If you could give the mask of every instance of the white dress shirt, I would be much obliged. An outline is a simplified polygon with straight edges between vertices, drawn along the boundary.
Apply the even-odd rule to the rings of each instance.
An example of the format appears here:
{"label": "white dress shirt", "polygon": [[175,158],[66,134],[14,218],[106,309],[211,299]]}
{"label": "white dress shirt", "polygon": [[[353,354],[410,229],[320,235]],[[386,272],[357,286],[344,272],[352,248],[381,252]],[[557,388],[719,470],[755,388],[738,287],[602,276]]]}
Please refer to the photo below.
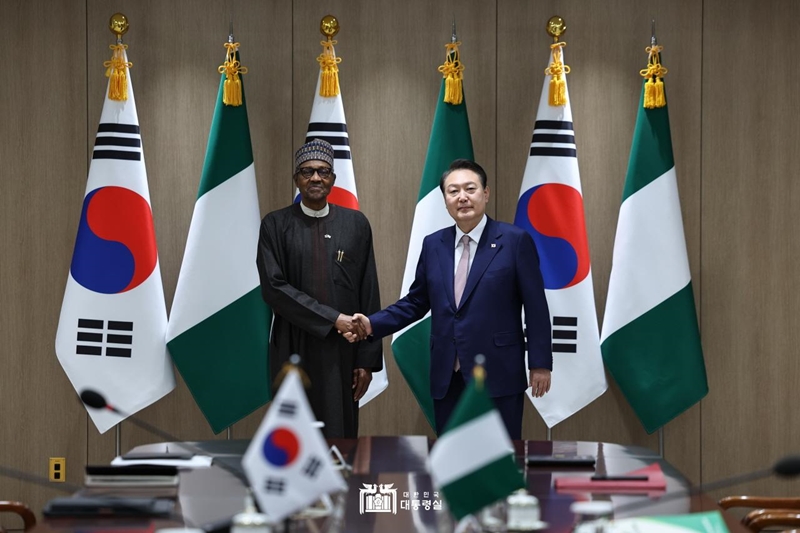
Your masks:
{"label": "white dress shirt", "polygon": [[326,203],[325,207],[320,210],[314,210],[304,205],[301,200],[300,205],[302,210],[304,214],[310,217],[315,218],[319,218],[327,216],[329,213],[329,204]]}
{"label": "white dress shirt", "polygon": [[[487,217],[485,213],[480,222],[467,234],[470,239],[470,244],[468,268],[468,272],[470,271],[480,239],[487,223]],[[455,249],[454,274],[455,275],[462,252],[463,248],[461,241],[462,237],[466,234],[456,225]]]}

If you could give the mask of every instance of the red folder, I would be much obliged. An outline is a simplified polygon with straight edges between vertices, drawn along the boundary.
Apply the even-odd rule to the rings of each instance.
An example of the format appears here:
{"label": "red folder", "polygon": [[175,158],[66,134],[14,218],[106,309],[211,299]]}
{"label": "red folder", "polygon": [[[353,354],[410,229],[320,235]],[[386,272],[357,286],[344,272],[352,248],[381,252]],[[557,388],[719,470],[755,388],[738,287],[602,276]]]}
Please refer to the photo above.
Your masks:
{"label": "red folder", "polygon": [[603,492],[608,493],[635,493],[664,491],[666,487],[666,479],[658,463],[654,463],[646,467],[625,473],[621,475],[632,475],[647,476],[648,480],[593,480],[588,476],[555,478],[555,487],[557,491]]}

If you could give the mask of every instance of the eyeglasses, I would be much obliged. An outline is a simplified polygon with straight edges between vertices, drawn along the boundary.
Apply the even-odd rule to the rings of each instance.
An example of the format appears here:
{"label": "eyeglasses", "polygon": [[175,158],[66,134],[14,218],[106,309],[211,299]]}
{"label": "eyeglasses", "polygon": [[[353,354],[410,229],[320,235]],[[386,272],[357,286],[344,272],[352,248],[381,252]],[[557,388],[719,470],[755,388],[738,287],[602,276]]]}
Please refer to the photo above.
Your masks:
{"label": "eyeglasses", "polygon": [[333,173],[332,169],[329,167],[305,167],[297,169],[296,174],[300,175],[305,179],[311,179],[316,172],[320,178],[325,179],[330,178]]}

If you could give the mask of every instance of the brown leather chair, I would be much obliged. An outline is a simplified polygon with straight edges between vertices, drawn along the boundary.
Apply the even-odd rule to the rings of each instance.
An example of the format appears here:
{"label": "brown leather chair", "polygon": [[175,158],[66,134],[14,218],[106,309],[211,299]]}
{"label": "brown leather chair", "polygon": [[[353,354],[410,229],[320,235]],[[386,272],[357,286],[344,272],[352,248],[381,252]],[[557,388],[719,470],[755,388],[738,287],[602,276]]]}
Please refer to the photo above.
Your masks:
{"label": "brown leather chair", "polygon": [[0,513],[5,512],[15,513],[22,518],[24,526],[24,530],[28,531],[36,525],[36,517],[29,507],[22,503],[11,501],[0,501]]}
{"label": "brown leather chair", "polygon": [[800,527],[800,498],[794,497],[731,496],[718,501],[719,506],[724,509],[739,508],[750,508],[755,509],[743,517],[741,522],[752,531],[758,532],[765,528],[786,527]]}
{"label": "brown leather chair", "polygon": [[800,510],[800,498],[794,497],[770,497],[748,496],[730,496],[720,499],[718,502],[719,506],[725,509],[740,507],[744,507],[760,509],[782,509],[791,510],[795,509]]}
{"label": "brown leather chair", "polygon": [[800,513],[796,510],[766,509],[759,509],[748,514],[742,521],[751,531],[757,533],[766,528],[796,527],[800,526]]}

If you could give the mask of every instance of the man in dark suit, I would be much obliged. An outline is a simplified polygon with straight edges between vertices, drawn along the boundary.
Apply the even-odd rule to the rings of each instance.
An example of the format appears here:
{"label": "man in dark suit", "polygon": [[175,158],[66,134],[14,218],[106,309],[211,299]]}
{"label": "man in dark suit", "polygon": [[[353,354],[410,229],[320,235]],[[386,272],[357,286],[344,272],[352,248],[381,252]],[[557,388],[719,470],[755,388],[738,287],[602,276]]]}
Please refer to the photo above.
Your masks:
{"label": "man in dark suit", "polygon": [[[368,317],[358,313],[354,317],[374,339],[391,334],[423,318],[430,309],[432,315],[430,373],[437,433],[441,434],[472,372],[475,355],[484,354],[488,389],[512,439],[520,439],[525,389],[530,385],[536,398],[544,395],[550,388],[552,362],[550,318],[536,248],[531,236],[520,228],[488,218],[484,213],[490,195],[485,171],[476,162],[460,159],[453,162],[443,175],[440,184],[448,212],[457,224],[427,236],[424,240],[414,280],[406,296],[394,304]],[[529,373],[525,370],[526,339]],[[345,334],[351,342],[358,338],[356,334]],[[525,330],[522,323],[522,309],[525,313]]]}

